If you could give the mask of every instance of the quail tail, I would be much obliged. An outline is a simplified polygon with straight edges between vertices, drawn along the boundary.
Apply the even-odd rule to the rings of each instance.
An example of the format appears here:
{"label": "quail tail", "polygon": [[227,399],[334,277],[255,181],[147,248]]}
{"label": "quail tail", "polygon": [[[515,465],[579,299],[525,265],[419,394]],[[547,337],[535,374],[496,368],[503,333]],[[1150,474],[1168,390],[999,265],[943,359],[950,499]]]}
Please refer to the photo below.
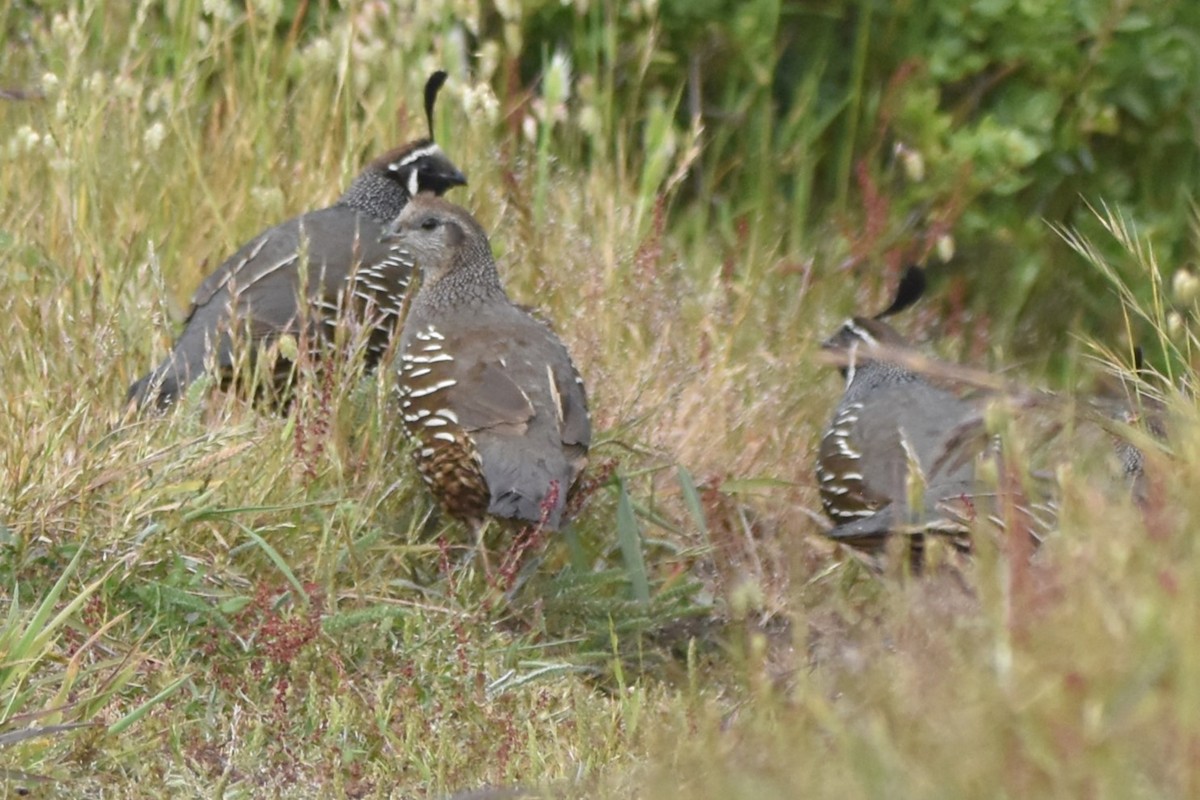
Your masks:
{"label": "quail tail", "polygon": [[491,470],[487,476],[487,482],[491,490],[491,497],[487,512],[493,516],[534,524],[543,523],[546,530],[555,531],[560,528],[570,477],[570,471],[565,462],[560,469],[550,469],[543,461],[534,464]]}
{"label": "quail tail", "polygon": [[187,376],[191,373],[185,366],[178,363],[173,353],[152,371],[132,384],[127,392],[126,405],[134,409],[156,408],[163,409],[171,405],[186,387],[189,381]]}
{"label": "quail tail", "polygon": [[[164,409],[172,405],[194,380],[204,374],[209,351],[206,345],[208,330],[190,329],[185,331],[170,354],[152,371],[131,385],[126,396],[126,407],[140,410],[149,408]],[[225,355],[225,362],[230,358],[228,343],[222,342],[221,352]]]}
{"label": "quail tail", "polygon": [[[493,496],[488,508],[488,513],[495,516],[535,524],[541,522],[541,513],[542,499],[524,494],[516,489],[509,489]],[[549,511],[544,527],[549,530],[557,530],[561,521],[562,506],[557,503]]]}

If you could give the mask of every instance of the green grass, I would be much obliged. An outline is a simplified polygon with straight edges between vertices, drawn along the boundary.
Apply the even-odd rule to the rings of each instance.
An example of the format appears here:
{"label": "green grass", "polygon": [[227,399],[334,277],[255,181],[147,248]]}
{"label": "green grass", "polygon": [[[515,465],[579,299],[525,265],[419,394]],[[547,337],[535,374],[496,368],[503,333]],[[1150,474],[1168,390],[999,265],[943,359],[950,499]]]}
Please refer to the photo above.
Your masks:
{"label": "green grass", "polygon": [[[613,41],[598,42],[590,73],[577,64],[562,117],[528,99],[502,72],[470,78],[460,66],[446,8],[419,24],[365,4],[343,14],[314,3],[296,34],[263,3],[225,19],[196,2],[119,9],[79,0],[40,13],[17,1],[0,11],[12,44],[0,58],[5,83],[44,90],[44,99],[0,101],[0,317],[8,323],[0,344],[0,772],[7,793],[88,797],[429,797],[494,783],[571,788],[572,796],[669,798],[1038,796],[1187,797],[1200,792],[1200,558],[1193,540],[1200,456],[1190,370],[1193,339],[1172,322],[1167,302],[1126,312],[1160,335],[1146,344],[1184,387],[1163,392],[1176,425],[1169,447],[1142,435],[1152,479],[1149,502],[1139,510],[1116,477],[1108,440],[1061,396],[1058,437],[1047,446],[1025,414],[995,415],[1010,449],[1056,475],[1061,521],[1031,563],[1011,554],[1005,535],[980,524],[978,557],[966,565],[942,553],[927,579],[875,574],[821,538],[812,456],[840,385],[816,347],[846,313],[881,307],[888,278],[839,271],[855,247],[820,210],[838,198],[778,191],[772,179],[745,196],[689,203],[687,188],[748,165],[704,163],[697,147],[731,132],[682,126],[674,112],[686,89],[625,111],[614,105]],[[453,195],[489,228],[510,294],[552,318],[588,382],[595,428],[594,492],[576,523],[497,584],[461,562],[462,529],[437,518],[409,460],[390,399],[390,375],[362,379],[351,366],[328,382],[306,376],[294,415],[273,417],[201,385],[166,417],[122,419],[124,389],[167,350],[193,287],[244,239],[286,216],[331,201],[368,156],[423,132],[419,92],[430,67],[445,63],[453,72],[439,111],[438,138],[472,183]],[[1099,214],[1112,239],[1095,248],[1076,236],[1078,267],[1163,288],[1152,254],[1116,215]],[[791,117],[788,157],[801,163],[820,123]],[[1131,365],[1111,342],[1071,346]],[[486,81],[502,89],[495,115],[480,109]],[[1082,386],[1105,367],[1079,358],[1075,380]],[[1019,368],[1005,376],[1042,385],[1044,376]],[[1003,363],[1007,342],[996,341],[985,356]],[[918,310],[912,330],[933,327]]]}

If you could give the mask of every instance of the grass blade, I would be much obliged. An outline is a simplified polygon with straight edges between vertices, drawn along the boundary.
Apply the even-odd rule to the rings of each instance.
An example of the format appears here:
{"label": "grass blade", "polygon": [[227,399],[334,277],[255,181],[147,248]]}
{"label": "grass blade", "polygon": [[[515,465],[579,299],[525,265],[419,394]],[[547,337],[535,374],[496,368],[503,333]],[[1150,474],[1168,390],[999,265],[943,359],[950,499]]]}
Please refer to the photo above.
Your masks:
{"label": "grass blade", "polygon": [[121,733],[143,717],[154,707],[174,694],[191,676],[186,674],[116,722],[109,726],[108,733],[114,735]]}
{"label": "grass blade", "polygon": [[26,740],[72,730],[83,727],[87,727],[90,723],[67,723],[34,728],[28,728],[0,734],[0,747],[10,746]]}
{"label": "grass blade", "polygon": [[617,482],[619,495],[617,513],[617,522],[618,540],[635,599],[647,605],[650,600],[649,585],[642,550],[641,536],[631,501],[623,480],[618,477]]}
{"label": "grass blade", "polygon": [[704,538],[705,542],[709,543],[709,533],[706,518],[701,500],[696,488],[694,477],[686,467],[678,465],[678,478],[685,505],[694,522]]}
{"label": "grass blade", "polygon": [[290,567],[278,552],[258,534],[245,525],[238,523],[243,532],[257,544],[266,554],[288,581],[294,587],[301,602],[307,604],[308,595]]}

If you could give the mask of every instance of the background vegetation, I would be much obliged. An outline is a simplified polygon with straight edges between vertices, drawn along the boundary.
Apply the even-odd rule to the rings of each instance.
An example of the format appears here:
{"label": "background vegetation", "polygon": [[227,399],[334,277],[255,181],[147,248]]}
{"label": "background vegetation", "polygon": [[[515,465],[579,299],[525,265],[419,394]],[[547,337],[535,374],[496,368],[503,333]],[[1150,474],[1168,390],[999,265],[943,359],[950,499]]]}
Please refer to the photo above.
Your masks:
{"label": "background vegetation", "polygon": [[[584,797],[1196,796],[1200,779],[1200,563],[1193,541],[1200,449],[1190,402],[1200,69],[1200,7],[1189,0],[975,0],[971,2],[357,2],[0,2],[0,317],[8,322],[0,342],[0,761],[6,791],[58,796],[433,797],[486,784],[540,785]],[[430,518],[389,405],[390,375],[309,380],[292,417],[269,416],[200,386],[168,416],[127,421],[118,414],[125,387],[167,349],[194,285],[241,242],[283,217],[330,202],[369,156],[421,133],[420,87],[435,66],[450,69],[437,138],[472,181],[454,196],[488,226],[512,294],[554,318],[589,383],[598,435],[588,505],[563,537],[526,546],[493,581],[459,558],[457,526]],[[840,386],[815,346],[847,313],[879,309],[901,265],[916,258],[932,264],[933,292],[906,329],[944,354],[1058,391],[1053,441],[1024,429],[1025,415],[996,414],[994,426],[1017,456],[1048,469],[1061,507],[1059,523],[1032,563],[1001,533],[981,522],[973,562],[937,558],[926,579],[876,574],[824,541],[810,463]],[[1148,452],[1149,498],[1137,508],[1117,477],[1108,441],[1073,413],[1079,389],[1132,366],[1135,341],[1167,379],[1151,383],[1175,423],[1170,446],[1127,430]]]}

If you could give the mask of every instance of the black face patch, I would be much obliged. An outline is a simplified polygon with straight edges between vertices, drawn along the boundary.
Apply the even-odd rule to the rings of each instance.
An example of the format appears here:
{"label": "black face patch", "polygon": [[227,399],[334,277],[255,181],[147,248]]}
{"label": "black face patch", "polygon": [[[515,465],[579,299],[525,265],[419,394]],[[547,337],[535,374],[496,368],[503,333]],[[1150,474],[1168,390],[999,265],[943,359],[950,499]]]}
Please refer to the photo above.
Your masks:
{"label": "black face patch", "polygon": [[389,160],[381,162],[384,170],[389,177],[404,186],[410,196],[415,196],[418,192],[427,191],[440,195],[454,187],[468,184],[466,176],[448,159],[436,143],[423,143]]}

